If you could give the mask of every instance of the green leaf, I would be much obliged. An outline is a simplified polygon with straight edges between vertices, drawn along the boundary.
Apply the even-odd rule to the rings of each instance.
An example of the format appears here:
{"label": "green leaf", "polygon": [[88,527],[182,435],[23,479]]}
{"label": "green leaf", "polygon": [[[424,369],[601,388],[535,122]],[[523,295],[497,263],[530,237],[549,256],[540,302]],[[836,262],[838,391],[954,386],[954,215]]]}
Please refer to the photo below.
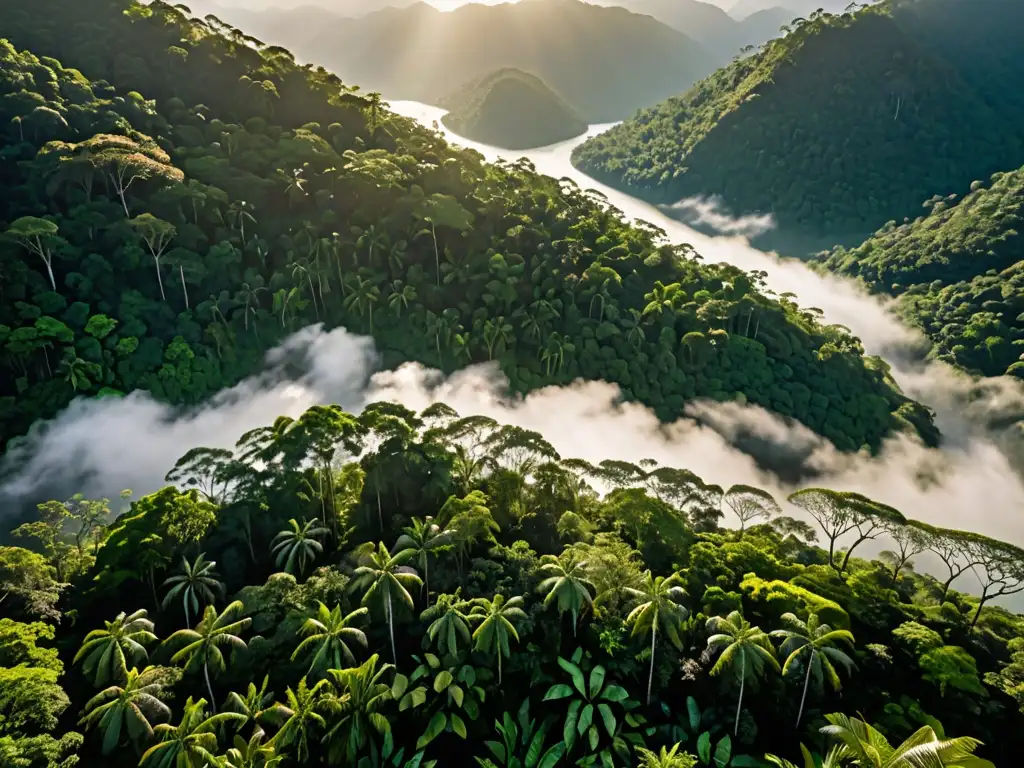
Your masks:
{"label": "green leaf", "polygon": [[542,752],[547,729],[542,727],[533,736],[526,754],[524,764],[525,768],[537,768]]}
{"label": "green leaf", "polygon": [[706,731],[699,736],[697,743],[697,749],[698,755],[702,763],[709,766],[711,759],[711,738],[709,732]]}
{"label": "green leaf", "polygon": [[465,664],[459,671],[458,676],[458,680],[466,685],[466,686],[471,688],[475,685],[477,676],[473,667]]}
{"label": "green leaf", "polygon": [[577,690],[582,696],[586,696],[586,689],[583,672],[577,665],[560,657],[557,660],[560,667],[568,673],[571,677],[574,685]]}
{"label": "green leaf", "polygon": [[392,698],[396,700],[400,700],[407,690],[409,683],[409,678],[401,674],[396,674],[391,690]]}
{"label": "green leaf", "polygon": [[614,762],[612,758],[611,754],[607,749],[600,752],[600,757],[602,765],[602,768],[614,768]]}
{"label": "green leaf", "polygon": [[594,708],[592,704],[587,703],[581,711],[577,727],[577,731],[581,736],[586,729],[590,727],[593,720]]}
{"label": "green leaf", "polygon": [[423,749],[441,733],[445,728],[447,723],[447,719],[444,713],[438,712],[433,717],[428,724],[426,729],[416,743],[416,749]]}
{"label": "green leaf", "polygon": [[614,737],[616,726],[616,719],[609,705],[605,703],[598,703],[598,712],[601,717],[609,737]]}
{"label": "green leaf", "polygon": [[504,745],[494,740],[486,740],[485,744],[495,757],[502,763],[506,762],[506,750]]}
{"label": "green leaf", "polygon": [[596,750],[599,740],[599,733],[595,724],[589,727],[588,733],[590,749],[591,751]]}
{"label": "green leaf", "polygon": [[537,768],[554,768],[565,754],[566,748],[564,743],[559,742],[546,751]]}
{"label": "green leaf", "polygon": [[701,720],[701,711],[694,697],[688,695],[686,702],[689,726],[692,733],[696,733],[699,729]]}
{"label": "green leaf", "polygon": [[441,693],[453,682],[454,678],[448,670],[442,670],[435,679],[433,687],[436,693]]}
{"label": "green leaf", "polygon": [[589,682],[589,698],[592,699],[596,697],[604,684],[606,672],[603,666],[597,665],[591,672]]}
{"label": "green leaf", "polygon": [[729,762],[731,755],[732,744],[730,735],[726,735],[718,744],[715,750],[714,759],[720,768],[724,768]]}
{"label": "green leaf", "polygon": [[582,703],[579,699],[574,699],[569,705],[563,730],[563,738],[567,751],[571,751],[574,745],[576,737],[576,726],[578,714]]}
{"label": "green leaf", "polygon": [[424,656],[427,662],[431,669],[437,669],[440,667],[441,663],[437,656],[429,653],[425,653]]}
{"label": "green leaf", "polygon": [[571,687],[565,684],[556,684],[549,689],[543,698],[543,701],[547,701],[556,700],[568,697],[572,695],[573,691]]}
{"label": "green leaf", "polygon": [[426,702],[426,689],[421,686],[405,694],[402,699],[399,705],[399,710],[402,711],[420,706]]}
{"label": "green leaf", "polygon": [[607,685],[598,698],[602,700],[614,702],[621,702],[628,699],[628,692],[620,686],[616,685]]}
{"label": "green leaf", "polygon": [[458,707],[462,707],[464,696],[463,689],[459,686],[454,684],[449,687],[448,691],[454,700]]}
{"label": "green leaf", "polygon": [[467,730],[464,721],[457,715],[453,713],[450,715],[450,719],[452,730],[464,740],[467,736]]}

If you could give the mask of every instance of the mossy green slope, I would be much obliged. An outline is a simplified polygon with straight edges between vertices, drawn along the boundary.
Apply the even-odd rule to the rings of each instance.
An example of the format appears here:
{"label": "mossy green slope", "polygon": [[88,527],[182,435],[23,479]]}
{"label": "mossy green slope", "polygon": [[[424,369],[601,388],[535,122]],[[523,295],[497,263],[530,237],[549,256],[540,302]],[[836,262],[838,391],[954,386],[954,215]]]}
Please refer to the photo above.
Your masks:
{"label": "mossy green slope", "polygon": [[849,249],[837,248],[819,258],[826,268],[861,280],[870,290],[899,296],[902,315],[923,329],[934,344],[937,357],[973,372],[987,375],[1024,374],[1024,364],[1019,360],[1024,347],[1024,168],[1012,172],[995,174],[989,182],[975,182],[964,198],[934,198],[927,203],[929,213],[900,225],[891,222],[858,247]]}
{"label": "mossy green slope", "polygon": [[570,105],[535,76],[515,69],[503,69],[468,84],[445,99],[441,105],[450,111],[441,121],[455,133],[478,142],[510,149],[524,149],[549,145],[578,136],[586,131],[588,126]]}
{"label": "mossy green slope", "polygon": [[[655,233],[630,226],[593,195],[533,172],[528,163],[496,166],[349,89],[324,70],[297,66],[286,50],[259,47],[237,32],[190,20],[174,7],[114,0],[40,0],[33,12],[4,5],[0,25],[19,44],[49,55],[6,69],[0,107],[2,210],[6,280],[0,305],[4,374],[0,379],[4,439],[24,432],[35,419],[51,415],[78,395],[145,389],[172,403],[197,403],[255,370],[267,349],[298,328],[317,321],[373,335],[389,366],[411,359],[448,370],[487,360],[499,362],[517,392],[581,378],[609,380],[668,420],[678,417],[690,399],[745,400],[798,419],[846,449],[878,445],[889,432],[912,425],[930,439],[935,437],[927,410],[903,396],[852,336],[838,327],[824,327],[789,299],[770,299],[753,277],[726,265],[702,265],[686,247],[665,245]],[[26,215],[43,231],[55,278],[22,236]],[[137,162],[146,168],[127,189],[111,178]],[[91,88],[76,87],[60,61],[80,66]],[[120,156],[126,141],[150,159]]]}
{"label": "mossy green slope", "polygon": [[[840,16],[813,15],[789,35],[713,74],[683,95],[648,110],[581,146],[573,155],[577,167],[603,181],[662,203],[693,196],[718,195],[737,213],[772,212],[782,230],[855,242],[890,219],[910,215],[929,195],[965,188],[972,181],[1024,161],[1024,145],[1010,115],[1018,114],[1010,102],[996,100],[976,86],[982,64],[961,76],[961,63],[936,33],[918,41],[913,17],[883,4]],[[956,7],[944,23],[951,26],[969,10],[963,0],[933,0],[936,5]],[[1001,88],[1010,89],[1016,67],[1006,65]],[[1019,46],[1003,50],[1007,59],[1024,59]],[[998,4],[982,3],[998,19],[1003,12]],[[980,44],[986,39],[981,30],[974,38]]]}

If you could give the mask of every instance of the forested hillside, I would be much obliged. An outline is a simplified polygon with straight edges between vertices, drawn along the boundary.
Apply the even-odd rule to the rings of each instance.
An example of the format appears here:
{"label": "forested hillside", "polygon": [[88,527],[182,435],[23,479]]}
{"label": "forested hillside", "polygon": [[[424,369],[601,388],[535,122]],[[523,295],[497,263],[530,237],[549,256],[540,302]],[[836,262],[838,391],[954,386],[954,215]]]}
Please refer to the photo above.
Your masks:
{"label": "forested hillside", "polygon": [[[688,471],[647,460],[591,463],[560,456],[543,435],[435,405],[418,414],[392,403],[374,403],[357,416],[329,405],[249,431],[231,451],[196,447],[170,468],[167,488],[134,501],[113,521],[108,499],[52,500],[14,532],[18,546],[0,547],[0,759],[6,767],[267,768],[289,766],[611,766],[615,768],[879,768],[1003,768],[1016,764],[1024,703],[1024,620],[992,602],[1024,589],[1024,550],[983,536],[928,526],[863,496],[810,487],[781,500],[756,487],[713,487]],[[916,572],[912,563],[926,554],[935,560],[939,579]],[[888,547],[876,562],[861,557],[872,543]],[[977,576],[982,596],[963,594]],[[787,516],[780,502],[816,524]]]}
{"label": "forested hillside", "polygon": [[1021,4],[981,0],[910,0],[908,9],[885,3],[838,16],[814,13],[789,34],[710,76],[685,94],[648,110],[582,145],[573,156],[578,167],[605,182],[662,203],[694,196],[720,196],[734,213],[772,212],[782,231],[854,243],[889,220],[913,216],[922,199],[966,188],[972,181],[1024,163],[1024,143],[1017,128],[1024,114],[1016,86],[1024,69],[1024,51],[1008,38],[1021,22]]}
{"label": "forested hillside", "polygon": [[8,51],[2,84],[4,280],[0,320],[5,375],[0,380],[5,440],[82,394],[113,394],[143,388],[172,403],[196,403],[255,370],[267,349],[297,328],[318,321],[374,336],[388,365],[412,359],[449,371],[472,362],[497,360],[517,391],[580,378],[611,380],[666,419],[678,418],[687,400],[700,397],[755,403],[798,419],[847,450],[876,445],[894,429],[912,428],[935,441],[929,413],[896,391],[882,362],[863,357],[860,343],[840,327],[824,327],[788,298],[766,297],[758,275],[700,263],[688,247],[666,245],[655,230],[629,227],[597,197],[554,179],[538,177],[526,164],[487,166],[477,154],[448,146],[440,135],[389,113],[373,95],[361,98],[324,70],[297,66],[286,50],[260,47],[236,30],[211,28],[160,2],[144,7],[120,0],[41,0],[32,9],[3,5],[0,24],[14,42],[50,59]]}
{"label": "forested hillside", "polygon": [[837,248],[819,258],[826,268],[859,279],[871,290],[901,296],[900,309],[907,320],[923,329],[935,345],[935,355],[946,361],[983,375],[1024,375],[1024,284],[1024,250],[1021,235],[1024,230],[1024,169],[994,175],[989,182],[975,182],[963,199],[935,197],[926,203],[927,214],[899,225],[892,221],[861,245],[852,249]]}
{"label": "forested hillside", "polygon": [[468,83],[442,101],[441,106],[450,111],[441,119],[444,125],[459,135],[488,145],[514,149],[523,149],[545,146],[569,139],[586,132],[589,126],[558,94],[554,92],[540,79],[519,70],[503,69]]}
{"label": "forested hillside", "polygon": [[464,83],[503,68],[516,68],[536,75],[566,99],[590,124],[623,119],[638,110],[684,90],[724,61],[714,57],[700,43],[652,18],[619,8],[602,7],[575,0],[526,0],[492,6],[469,4],[447,13],[421,2],[402,8],[391,8],[356,19],[340,17],[303,24],[304,10],[269,14],[251,30],[266,42],[288,46],[302,62],[315,62],[366,90],[380,91],[388,99],[416,100],[434,105]]}

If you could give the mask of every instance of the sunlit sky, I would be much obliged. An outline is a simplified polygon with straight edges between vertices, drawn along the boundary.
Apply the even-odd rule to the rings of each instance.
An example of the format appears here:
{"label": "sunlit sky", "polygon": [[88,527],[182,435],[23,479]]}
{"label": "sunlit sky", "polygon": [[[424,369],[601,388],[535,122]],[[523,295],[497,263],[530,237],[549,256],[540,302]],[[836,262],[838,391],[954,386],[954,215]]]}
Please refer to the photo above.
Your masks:
{"label": "sunlit sky", "polygon": [[[467,3],[470,0],[425,0],[431,5],[441,10],[453,10],[458,7]],[[472,0],[475,2],[482,4],[492,5],[504,2],[518,2],[518,0]]]}

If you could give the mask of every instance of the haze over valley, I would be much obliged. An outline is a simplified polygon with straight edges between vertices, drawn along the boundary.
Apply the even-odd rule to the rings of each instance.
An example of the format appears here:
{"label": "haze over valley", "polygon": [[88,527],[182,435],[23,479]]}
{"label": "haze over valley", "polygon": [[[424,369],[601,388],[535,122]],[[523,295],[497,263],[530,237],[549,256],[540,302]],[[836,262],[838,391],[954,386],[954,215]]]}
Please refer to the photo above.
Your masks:
{"label": "haze over valley", "polygon": [[1022,3],[991,0],[886,0],[870,5],[760,0],[524,0],[514,3],[271,0],[235,1],[42,0],[0,7],[0,767],[287,768],[291,766],[545,768],[1002,768],[1016,764],[1024,710],[1024,146]]}

